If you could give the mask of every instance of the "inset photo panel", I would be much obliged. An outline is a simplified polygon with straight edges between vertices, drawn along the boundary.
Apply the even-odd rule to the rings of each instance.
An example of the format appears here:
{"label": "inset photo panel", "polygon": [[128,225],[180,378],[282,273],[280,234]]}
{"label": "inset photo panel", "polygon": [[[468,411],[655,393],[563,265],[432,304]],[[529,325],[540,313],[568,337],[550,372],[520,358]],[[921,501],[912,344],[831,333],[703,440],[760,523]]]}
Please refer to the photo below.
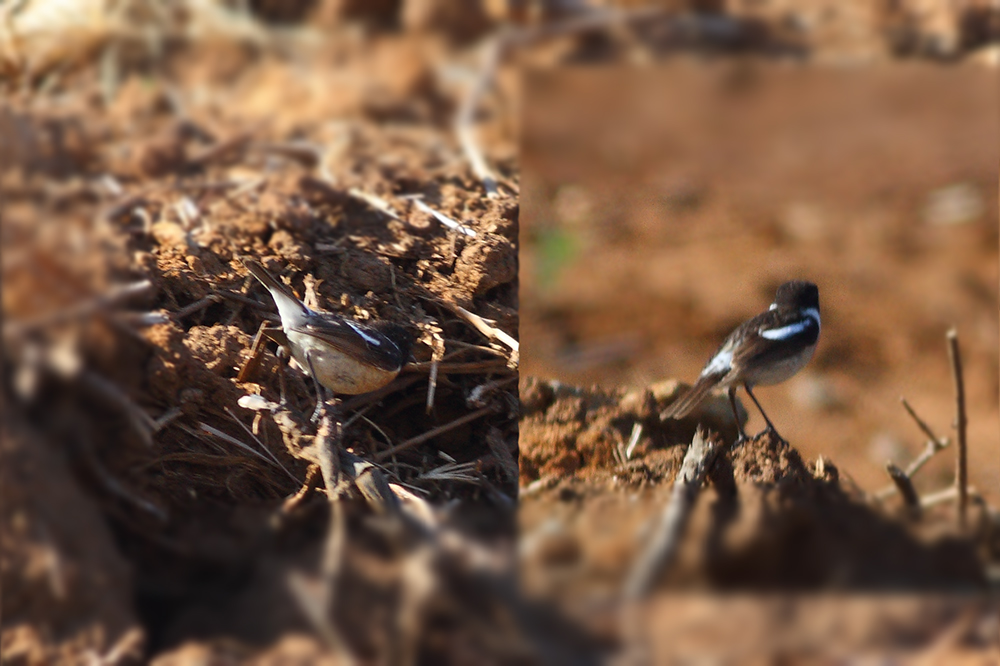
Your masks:
{"label": "inset photo panel", "polygon": [[617,599],[644,599],[657,592],[984,591],[1000,557],[994,533],[999,481],[998,360],[997,88],[991,70],[912,63],[870,67],[792,66],[785,62],[680,57],[645,67],[629,65],[538,69],[526,73],[521,216],[521,330],[520,517],[523,582],[529,593],[557,602],[589,626],[599,626]]}

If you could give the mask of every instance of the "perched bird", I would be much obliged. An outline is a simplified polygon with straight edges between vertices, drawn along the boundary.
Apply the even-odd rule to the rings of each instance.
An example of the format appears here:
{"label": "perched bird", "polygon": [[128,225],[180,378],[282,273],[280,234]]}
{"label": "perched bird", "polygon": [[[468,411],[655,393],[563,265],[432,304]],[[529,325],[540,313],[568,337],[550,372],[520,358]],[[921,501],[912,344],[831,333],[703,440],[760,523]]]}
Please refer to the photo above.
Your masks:
{"label": "perched bird", "polygon": [[766,430],[781,438],[751,390],[754,386],[777,384],[790,378],[808,363],[816,347],[820,331],[820,314],[818,289],[815,284],[805,281],[790,281],[781,285],[770,308],[743,323],[730,334],[708,362],[692,388],[661,413],[661,420],[683,418],[699,405],[712,389],[726,388],[739,431],[738,443],[746,439],[736,408],[735,393],[738,386],[742,385],[763,416],[767,424]]}
{"label": "perched bird", "polygon": [[278,342],[287,346],[298,364],[311,373],[315,381],[336,394],[361,394],[379,389],[394,379],[408,360],[413,341],[410,331],[400,325],[383,321],[364,324],[336,314],[311,310],[298,299],[287,286],[278,281],[260,263],[248,258],[241,258],[244,265],[269,291],[279,311],[283,336]]}

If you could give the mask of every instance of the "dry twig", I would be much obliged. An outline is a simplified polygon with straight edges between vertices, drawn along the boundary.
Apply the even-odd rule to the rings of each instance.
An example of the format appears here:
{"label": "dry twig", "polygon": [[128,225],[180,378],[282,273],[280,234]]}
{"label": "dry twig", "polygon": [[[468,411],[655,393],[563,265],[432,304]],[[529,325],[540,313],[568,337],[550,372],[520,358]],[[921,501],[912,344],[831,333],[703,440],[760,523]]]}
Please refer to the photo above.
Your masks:
{"label": "dry twig", "polygon": [[148,280],[142,280],[134,283],[113,287],[103,294],[75,306],[65,308],[27,320],[13,320],[3,323],[3,335],[5,339],[22,336],[33,331],[75,319],[83,318],[102,310],[106,310],[116,306],[128,298],[146,293],[152,289],[152,283]]}
{"label": "dry twig", "polygon": [[421,199],[414,197],[410,197],[417,208],[433,217],[446,227],[452,230],[472,238],[478,237],[476,232],[464,225],[452,219],[446,215],[425,204]]}
{"label": "dry twig", "polygon": [[519,350],[519,342],[505,332],[495,327],[491,326],[481,317],[457,305],[452,304],[448,304],[450,308],[488,338],[500,341],[511,349],[515,353],[512,357],[512,362],[516,363]]}
{"label": "dry twig", "polygon": [[626,602],[636,602],[646,597],[657,581],[673,562],[707,470],[719,449],[721,441],[714,433],[708,434],[699,427],[686,453],[675,480],[670,500],[664,510],[659,525],[653,538],[632,567],[623,592]]}
{"label": "dry twig", "polygon": [[966,436],[967,424],[964,386],[961,359],[959,351],[957,330],[953,328],[947,332],[947,339],[949,358],[951,363],[956,401],[956,415],[955,426],[957,430],[956,481],[959,495],[958,510],[958,520],[960,528],[964,530],[967,524],[968,486],[967,457],[967,445]]}
{"label": "dry twig", "polygon": [[886,463],[886,470],[902,497],[905,505],[910,513],[914,518],[919,518],[921,511],[921,503],[919,495],[914,487],[910,478],[904,471],[890,461]]}
{"label": "dry twig", "polygon": [[[901,396],[900,401],[908,413],[918,426],[929,438],[922,453],[908,465],[904,473],[910,479],[938,452],[950,445],[950,439],[937,437],[929,425],[918,416],[915,411],[905,398]],[[876,499],[882,501],[894,494],[899,488],[894,484],[884,488],[875,494]]]}
{"label": "dry twig", "polygon": [[322,602],[324,634],[330,644],[344,663],[350,664],[356,661],[334,622],[328,618],[333,618],[342,563],[346,545],[346,521],[343,504],[339,497],[340,472],[339,443],[341,433],[339,421],[331,418],[324,404],[321,419],[316,436],[320,469],[323,477],[331,509],[329,533],[324,551],[322,565],[322,575],[323,581]]}
{"label": "dry twig", "polygon": [[474,127],[475,115],[481,99],[493,83],[505,45],[505,38],[502,33],[491,38],[484,47],[483,61],[474,84],[462,100],[455,121],[455,129],[458,139],[475,175],[482,183],[488,197],[496,198],[498,194],[496,177],[486,162],[477,140]]}
{"label": "dry twig", "polygon": [[385,460],[394,454],[422,443],[460,426],[475,420],[495,411],[494,406],[486,406],[443,425],[432,429],[420,435],[405,441],[385,451],[380,452],[375,456],[377,461]]}

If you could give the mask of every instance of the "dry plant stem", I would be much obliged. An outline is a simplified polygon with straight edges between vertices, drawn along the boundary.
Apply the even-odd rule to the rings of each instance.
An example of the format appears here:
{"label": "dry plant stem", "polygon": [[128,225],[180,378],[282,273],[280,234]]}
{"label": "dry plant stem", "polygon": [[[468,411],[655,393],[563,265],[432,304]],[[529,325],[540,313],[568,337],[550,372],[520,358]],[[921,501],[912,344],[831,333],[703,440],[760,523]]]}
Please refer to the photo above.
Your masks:
{"label": "dry plant stem", "polygon": [[351,196],[369,205],[375,210],[382,213],[395,220],[402,221],[398,214],[392,207],[390,203],[377,195],[365,192],[357,188],[350,188],[347,193]]}
{"label": "dry plant stem", "polygon": [[196,312],[206,308],[213,304],[222,301],[222,296],[215,294],[211,294],[171,314],[174,320],[180,320]]}
{"label": "dry plant stem", "polygon": [[84,453],[82,457],[93,473],[109,493],[122,499],[152,516],[162,523],[167,523],[169,519],[167,511],[156,504],[133,493],[105,467],[89,442],[84,440],[81,445]]}
{"label": "dry plant stem", "polygon": [[460,306],[452,305],[453,310],[471,324],[484,335],[491,339],[498,340],[507,346],[516,353],[520,350],[518,341],[500,329],[490,326],[479,316],[466,310]]}
{"label": "dry plant stem", "polygon": [[719,447],[719,438],[714,433],[710,435],[699,427],[686,453],[680,469],[677,474],[669,503],[665,508],[653,539],[639,557],[629,573],[624,590],[624,597],[626,604],[637,602],[645,598],[674,560],[707,470]]}
{"label": "dry plant stem", "polygon": [[[296,483],[300,483],[300,480],[293,475],[276,459],[271,458],[271,452],[261,445],[269,456],[262,454],[248,445],[234,437],[226,433],[203,422],[197,422],[198,429],[202,432],[213,436],[236,446],[244,451],[270,465],[272,465],[282,470]],[[182,427],[182,429],[192,432],[194,432],[186,428]]]}
{"label": "dry plant stem", "polygon": [[[926,422],[922,420],[904,397],[900,397],[900,402],[917,425],[929,439],[931,444],[935,445],[939,448],[944,448],[948,442],[947,438],[939,438],[933,431]],[[912,469],[916,463],[913,463],[907,473],[912,475]]]}
{"label": "dry plant stem", "polygon": [[113,287],[106,293],[76,306],[66,308],[25,321],[19,320],[12,320],[3,324],[3,338],[22,336],[39,329],[88,316],[98,311],[109,309],[130,297],[148,292],[152,287],[152,283],[148,280],[143,280],[131,284]]}
{"label": "dry plant stem", "polygon": [[660,7],[645,7],[633,9],[622,9],[612,8],[592,9],[578,16],[574,16],[564,20],[551,22],[513,32],[508,40],[512,46],[526,46],[547,39],[571,35],[577,33],[588,32],[600,28],[651,19],[665,15],[667,10]]}
{"label": "dry plant stem", "polygon": [[[934,455],[948,446],[951,442],[946,438],[939,438],[926,423],[918,416],[905,398],[901,397],[900,400],[904,407],[920,428],[929,438],[922,453],[914,460],[910,464],[905,471],[906,476],[912,479],[915,475]],[[879,500],[885,500],[897,491],[897,485],[890,485],[876,493],[875,497]]]}
{"label": "dry plant stem", "polygon": [[146,639],[144,631],[138,628],[134,628],[125,632],[104,655],[91,654],[95,666],[113,666],[117,664],[138,662],[141,658],[142,649]]}
{"label": "dry plant stem", "polygon": [[[959,494],[957,486],[950,486],[941,490],[923,497],[921,501],[921,505],[924,509],[957,499]],[[980,498],[979,494],[977,490],[973,485],[968,488],[968,496],[974,498]]]}
{"label": "dry plant stem", "polygon": [[252,430],[243,423],[227,405],[224,410],[233,420],[236,424],[254,440],[264,453],[296,483],[302,482],[290,472],[264,444],[252,431]]}
{"label": "dry plant stem", "polygon": [[[463,363],[437,363],[437,373],[450,374],[481,374],[489,372],[502,372],[508,370],[507,362],[496,360],[478,361]],[[412,363],[403,368],[405,373],[430,373],[434,367],[434,362]]]}
{"label": "dry plant stem", "polygon": [[259,366],[262,353],[264,341],[266,337],[265,330],[270,326],[268,322],[264,321],[261,324],[251,346],[249,357],[240,370],[237,376],[237,382],[246,382],[252,375]]}
{"label": "dry plant stem", "polygon": [[241,304],[249,306],[266,313],[264,316],[274,323],[280,322],[280,318],[274,311],[274,306],[265,304],[253,298],[225,289],[219,289],[216,293],[223,298],[234,301]]}
{"label": "dry plant stem", "polygon": [[344,664],[354,664],[355,660],[334,621],[338,586],[346,543],[346,525],[343,505],[339,498],[340,464],[339,450],[341,430],[339,420],[330,417],[328,409],[324,403],[319,427],[316,436],[320,467],[331,508],[329,531],[324,551],[322,566],[323,590],[323,608],[326,614],[326,637]]}
{"label": "dry plant stem", "polygon": [[964,384],[961,359],[959,351],[957,330],[953,328],[947,332],[948,351],[952,369],[952,374],[955,388],[956,406],[956,417],[955,426],[957,430],[956,483],[958,490],[958,520],[960,529],[965,530],[967,525],[968,485],[967,456],[967,442],[966,437],[967,425]]}
{"label": "dry plant stem", "polygon": [[130,424],[135,432],[147,447],[152,447],[154,434],[158,429],[154,420],[122,390],[116,385],[97,373],[89,370],[83,370],[78,377],[80,384],[93,394],[101,396],[111,403],[119,407],[126,415]]}
{"label": "dry plant stem", "polygon": [[442,224],[452,230],[472,238],[477,236],[476,232],[438,211],[432,208],[419,199],[413,199],[414,205],[420,210],[432,216]]}
{"label": "dry plant stem", "polygon": [[496,198],[498,194],[496,177],[486,162],[478,143],[474,126],[475,114],[481,99],[492,84],[495,77],[504,48],[504,37],[502,33],[491,38],[484,48],[483,62],[474,83],[462,101],[455,120],[455,129],[457,137],[475,175],[482,182],[488,198]]}
{"label": "dry plant stem", "polygon": [[886,470],[895,485],[899,491],[908,510],[914,518],[919,517],[921,512],[921,503],[920,498],[915,489],[909,476],[901,469],[891,462],[886,462]]}
{"label": "dry plant stem", "polygon": [[205,149],[188,161],[193,166],[203,166],[211,163],[234,152],[241,152],[247,148],[251,141],[253,136],[251,132],[240,132],[231,137],[225,139]]}
{"label": "dry plant stem", "polygon": [[403,442],[385,451],[380,452],[374,457],[378,461],[382,461],[394,454],[420,444],[455,428],[470,422],[495,411],[494,406],[487,406],[465,415],[451,422],[438,427]]}

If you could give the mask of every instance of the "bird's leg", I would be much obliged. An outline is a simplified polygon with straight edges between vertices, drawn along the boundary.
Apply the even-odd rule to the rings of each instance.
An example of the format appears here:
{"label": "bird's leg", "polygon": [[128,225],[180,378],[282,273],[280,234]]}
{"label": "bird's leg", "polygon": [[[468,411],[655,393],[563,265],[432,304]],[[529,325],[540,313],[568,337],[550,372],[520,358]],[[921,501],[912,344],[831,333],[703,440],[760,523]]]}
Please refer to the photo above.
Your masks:
{"label": "bird's leg", "polygon": [[736,389],[733,385],[728,388],[728,395],[734,416],[734,418],[739,434],[738,438],[733,446],[741,444],[747,439],[740,420],[735,398]]}
{"label": "bird's leg", "polygon": [[755,397],[752,392],[750,384],[744,384],[744,387],[747,393],[753,401],[765,420],[767,426],[764,432],[768,432],[772,434],[780,441],[787,444],[788,442],[782,438],[764,411],[761,405]]}
{"label": "bird's leg", "polygon": [[318,422],[321,417],[325,403],[325,388],[319,382],[313,365],[311,351],[306,351],[306,358],[309,368],[310,376],[312,377],[316,391],[317,399],[316,406],[310,420],[314,423]]}
{"label": "bird's leg", "polygon": [[[279,362],[278,370],[280,403],[281,407],[286,407],[287,403],[287,387],[284,369]],[[279,346],[277,352],[277,356],[280,360],[285,358],[289,353],[288,349],[283,346]]]}

